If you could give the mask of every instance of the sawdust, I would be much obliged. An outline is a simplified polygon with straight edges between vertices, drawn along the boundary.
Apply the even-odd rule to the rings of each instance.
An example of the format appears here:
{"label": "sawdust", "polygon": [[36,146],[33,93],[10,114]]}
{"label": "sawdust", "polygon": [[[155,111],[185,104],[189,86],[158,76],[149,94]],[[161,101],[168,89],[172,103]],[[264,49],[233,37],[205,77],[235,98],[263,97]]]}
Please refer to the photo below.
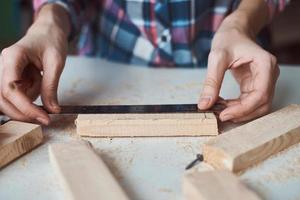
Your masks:
{"label": "sawdust", "polygon": [[168,193],[172,193],[173,191],[171,189],[165,188],[159,188],[159,192]]}
{"label": "sawdust", "polygon": [[184,151],[187,153],[193,153],[194,155],[194,151],[195,152],[193,147],[191,146],[193,145],[187,145],[183,147]]}
{"label": "sawdust", "polygon": [[267,175],[264,177],[266,181],[272,181],[283,182],[289,179],[294,178],[299,178],[300,172],[300,157],[299,157],[291,160],[290,161],[288,164],[291,166],[283,168],[282,168],[272,173]]}
{"label": "sawdust", "polygon": [[[288,180],[288,179],[299,178],[300,176],[300,144],[297,145],[295,145],[270,157],[265,161],[252,166],[253,167],[249,168],[245,171],[238,173],[243,177],[241,178],[245,178],[244,175],[245,174],[247,180],[247,173],[260,173],[260,179],[261,179],[267,182],[284,182]],[[272,168],[269,167],[272,166]]]}
{"label": "sawdust", "polygon": [[27,165],[27,159],[26,158],[22,158],[21,163],[22,167],[24,167],[24,169]]}
{"label": "sawdust", "polygon": [[128,165],[131,166],[133,162],[134,158],[132,156],[128,161]]}
{"label": "sawdust", "polygon": [[[200,145],[195,147],[193,144],[193,142],[189,141],[176,141],[176,145],[180,148],[184,150],[184,152],[191,154],[195,154],[199,153],[200,149]],[[203,136],[202,138],[204,138]]]}

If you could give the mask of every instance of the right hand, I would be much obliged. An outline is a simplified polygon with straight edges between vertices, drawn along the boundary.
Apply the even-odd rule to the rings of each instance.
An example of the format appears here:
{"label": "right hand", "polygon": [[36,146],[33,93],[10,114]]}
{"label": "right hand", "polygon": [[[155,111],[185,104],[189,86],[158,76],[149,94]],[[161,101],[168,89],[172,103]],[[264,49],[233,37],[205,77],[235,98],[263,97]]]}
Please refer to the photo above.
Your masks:
{"label": "right hand", "polygon": [[[44,17],[38,17],[33,25],[29,29],[23,38],[13,45],[3,50],[0,64],[2,73],[0,87],[0,110],[9,117],[16,120],[31,122],[38,122],[48,126],[50,120],[48,115],[44,110],[32,103],[40,94],[45,109],[51,113],[59,113],[60,109],[57,98],[57,90],[60,76],[63,70],[67,53],[67,35],[65,31],[50,20],[45,18],[49,11],[43,9],[40,10],[39,16],[43,13]],[[58,10],[63,8],[54,8]]]}

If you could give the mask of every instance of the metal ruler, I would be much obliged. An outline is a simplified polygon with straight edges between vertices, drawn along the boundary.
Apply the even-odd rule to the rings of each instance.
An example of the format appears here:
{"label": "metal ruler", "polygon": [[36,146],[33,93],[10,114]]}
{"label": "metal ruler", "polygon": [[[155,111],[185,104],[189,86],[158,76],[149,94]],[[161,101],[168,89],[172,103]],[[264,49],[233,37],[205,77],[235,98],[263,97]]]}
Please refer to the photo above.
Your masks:
{"label": "metal ruler", "polygon": [[197,104],[166,104],[162,105],[83,105],[77,106],[65,105],[61,106],[61,114],[112,114],[139,113],[143,114],[152,113],[198,113],[213,112],[217,112],[223,109],[224,106],[220,104],[216,104],[212,109],[206,111],[200,110],[198,109]]}

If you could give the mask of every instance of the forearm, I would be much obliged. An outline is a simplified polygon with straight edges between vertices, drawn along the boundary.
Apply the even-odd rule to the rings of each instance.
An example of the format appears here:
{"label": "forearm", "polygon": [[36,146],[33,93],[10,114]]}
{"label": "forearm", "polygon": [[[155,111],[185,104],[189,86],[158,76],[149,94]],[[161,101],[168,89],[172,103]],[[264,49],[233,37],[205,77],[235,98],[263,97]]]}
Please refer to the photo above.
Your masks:
{"label": "forearm", "polygon": [[62,6],[54,4],[48,4],[43,6],[42,6],[40,10],[36,13],[33,25],[30,27],[29,31],[36,31],[37,29],[45,31],[51,31],[51,30],[55,29],[56,32],[59,32],[59,34],[62,34],[67,38],[70,33],[71,29],[71,27],[70,18],[68,13]]}
{"label": "forearm", "polygon": [[225,19],[220,28],[233,28],[239,31],[243,32],[251,37],[255,37],[258,33],[268,22],[269,21],[268,6],[265,0],[241,0],[241,2],[236,11],[235,11],[226,18]]}

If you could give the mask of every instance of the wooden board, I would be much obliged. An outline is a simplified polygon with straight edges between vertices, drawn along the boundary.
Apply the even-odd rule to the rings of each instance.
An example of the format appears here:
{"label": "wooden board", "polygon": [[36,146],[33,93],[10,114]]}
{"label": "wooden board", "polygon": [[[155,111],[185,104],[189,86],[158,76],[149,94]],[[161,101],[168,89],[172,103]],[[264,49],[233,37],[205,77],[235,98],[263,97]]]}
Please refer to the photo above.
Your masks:
{"label": "wooden board", "polygon": [[74,142],[66,144],[53,144],[49,146],[49,153],[50,161],[57,174],[65,193],[65,199],[78,200],[83,200],[87,199],[92,200],[107,200],[111,199],[122,200],[128,200],[126,195],[107,167],[101,159],[86,142],[80,141],[82,142]]}
{"label": "wooden board", "polygon": [[263,117],[231,130],[211,140],[203,146],[203,150],[204,160],[218,169],[227,169],[236,172],[244,169],[252,165],[264,160],[270,156],[300,141],[300,105],[291,105],[289,106]]}
{"label": "wooden board", "polygon": [[27,152],[31,150],[38,145],[42,143],[43,137],[41,126],[34,124],[15,121],[10,121],[0,126],[0,168],[4,167],[9,163]]}
{"label": "wooden board", "polygon": [[163,113],[161,114],[83,114],[79,115],[76,121],[77,133],[82,136],[101,137],[119,137],[152,136],[188,136],[211,135],[217,135],[218,133],[217,119],[213,113]]}
{"label": "wooden board", "polygon": [[214,171],[200,172],[194,171],[190,173],[185,174],[183,181],[183,190],[184,196],[186,200],[219,200],[223,199],[230,200],[257,200],[261,199],[252,191],[245,186],[236,176],[228,171],[223,170],[221,171]]}

